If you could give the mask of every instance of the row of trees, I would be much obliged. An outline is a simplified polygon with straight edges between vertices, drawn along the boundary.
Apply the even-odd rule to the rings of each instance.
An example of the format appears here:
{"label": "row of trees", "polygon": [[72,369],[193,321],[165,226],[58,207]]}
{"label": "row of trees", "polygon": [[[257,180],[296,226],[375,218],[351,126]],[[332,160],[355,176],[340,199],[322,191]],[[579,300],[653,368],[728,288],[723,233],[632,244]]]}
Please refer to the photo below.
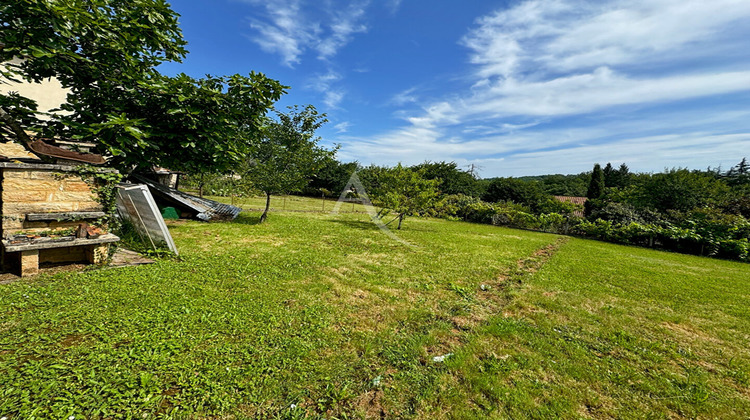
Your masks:
{"label": "row of trees", "polygon": [[675,168],[654,174],[629,174],[616,182],[606,176],[606,168],[602,169],[599,165],[595,165],[587,192],[587,196],[591,202],[587,209],[586,216],[595,216],[614,203],[630,208],[633,212],[646,214],[655,213],[665,216],[677,212],[686,212],[696,208],[712,207],[726,213],[750,217],[750,207],[747,202],[750,197],[750,169],[747,160],[743,158],[741,162],[726,171],[710,168],[704,171]]}
{"label": "row of trees", "polygon": [[[744,160],[726,171],[720,169],[694,170],[675,168],[659,173],[632,173],[625,163],[616,168],[609,163],[603,168],[597,164],[591,172],[577,175],[558,175],[518,178],[478,179],[452,162],[428,162],[410,167],[398,166],[390,168],[371,165],[357,171],[370,197],[378,205],[395,213],[400,226],[405,216],[419,214],[451,218],[482,223],[490,223],[562,233],[570,233],[618,242],[659,247],[685,252],[739,259],[749,259],[750,244],[750,165]],[[314,196],[320,188],[329,188],[336,193],[338,186],[344,185],[357,164],[342,164],[332,159],[325,162],[326,168],[308,186],[306,191]],[[588,197],[585,208],[552,197],[570,189]],[[577,216],[584,209],[585,218]]]}

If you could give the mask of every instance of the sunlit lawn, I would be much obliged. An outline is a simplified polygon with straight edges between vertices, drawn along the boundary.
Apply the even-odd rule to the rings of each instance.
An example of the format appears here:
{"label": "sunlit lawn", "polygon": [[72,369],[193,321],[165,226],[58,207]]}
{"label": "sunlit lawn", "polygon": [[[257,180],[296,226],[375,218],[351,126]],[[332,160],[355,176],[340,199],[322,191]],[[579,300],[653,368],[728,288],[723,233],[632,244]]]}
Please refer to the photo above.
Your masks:
{"label": "sunlit lawn", "polygon": [[[271,195],[270,211],[275,212],[320,212],[322,213],[331,212],[335,209],[338,197],[324,199],[292,195]],[[238,197],[205,196],[208,198],[221,202],[234,205],[249,211],[261,211],[265,208],[266,200],[266,196]],[[345,213],[357,212],[364,213],[366,210],[361,203],[349,201],[342,201],[338,208],[338,212]]]}
{"label": "sunlit lawn", "polygon": [[[233,223],[179,222],[170,226],[182,260],[160,260],[155,265],[45,276],[0,286],[0,416],[12,418],[207,418],[514,418],[707,417],[744,418],[750,415],[750,312],[750,265],[660,252],[467,223],[411,218],[397,235],[415,246],[410,247],[385,236],[362,214],[321,213],[275,212],[264,225],[257,225],[258,213],[244,213]],[[323,203],[307,198],[310,208]]]}

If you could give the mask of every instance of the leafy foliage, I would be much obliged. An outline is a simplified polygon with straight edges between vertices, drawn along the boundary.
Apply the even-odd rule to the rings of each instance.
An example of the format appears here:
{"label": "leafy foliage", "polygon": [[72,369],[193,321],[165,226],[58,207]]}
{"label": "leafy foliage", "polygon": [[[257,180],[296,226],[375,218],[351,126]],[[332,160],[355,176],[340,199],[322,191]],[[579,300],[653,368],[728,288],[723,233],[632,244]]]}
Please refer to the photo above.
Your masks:
{"label": "leafy foliage", "polygon": [[397,213],[398,229],[401,229],[405,217],[429,210],[438,194],[437,188],[438,181],[424,178],[425,169],[417,169],[405,168],[400,163],[392,168],[383,168],[372,173],[365,172],[362,181],[368,189],[368,194],[373,198],[373,203],[382,208]]}
{"label": "leafy foliage", "polygon": [[537,182],[528,182],[513,178],[495,178],[488,186],[486,191],[482,197],[483,201],[494,202],[506,201],[527,206],[533,211],[537,211],[540,207],[547,197]]}
{"label": "leafy foliage", "polygon": [[290,107],[287,113],[276,111],[278,120],[267,120],[260,137],[253,147],[243,175],[259,190],[264,192],[267,198],[265,210],[260,221],[267,219],[271,195],[301,191],[319,169],[325,159],[334,157],[335,151],[326,150],[318,145],[320,138],[315,136],[315,131],[327,121],[324,114],[319,114],[313,105],[308,105],[302,110],[298,106]]}
{"label": "leafy foliage", "polygon": [[479,197],[482,191],[475,177],[472,173],[459,169],[455,162],[432,162],[428,161],[414,166],[412,168],[418,171],[422,170],[424,178],[439,181],[438,187],[440,194],[445,195],[462,194],[475,197]]}
{"label": "leafy foliage", "polygon": [[69,138],[97,143],[101,152],[112,157],[111,163],[125,173],[155,164],[192,173],[224,172],[237,165],[248,149],[268,108],[278,99],[286,87],[262,74],[254,73],[221,77],[208,76],[197,80],[183,74],[171,78],[160,74],[155,67],[164,61],[180,61],[187,53],[175,12],[162,0],[75,0],[60,2],[21,0],[4,4],[0,9],[0,20],[3,26],[0,36],[0,59],[3,77],[34,83],[54,76],[68,92],[63,114],[38,115],[34,101],[15,95],[0,95],[0,116],[5,124],[0,127],[0,136],[23,143],[28,142],[24,130],[36,131],[40,137]]}
{"label": "leafy foliage", "polygon": [[686,169],[672,169],[663,173],[659,173],[648,176],[643,176],[636,182],[633,192],[633,201],[636,206],[644,208],[649,207],[664,213],[670,210],[689,211],[697,207],[716,205],[726,200],[729,190],[728,186],[708,173],[697,171],[690,171]]}
{"label": "leafy foliage", "polygon": [[159,165],[193,174],[200,174],[210,172],[225,173],[237,167],[250,152],[267,110],[280,96],[285,87],[261,74],[252,73],[248,76],[208,77],[197,80],[183,74],[173,77],[155,76],[147,83],[140,83],[108,109],[119,109],[120,114],[107,113],[105,121],[91,125],[92,133],[113,156],[112,164],[129,172],[141,166]]}
{"label": "leafy foliage", "polygon": [[604,174],[599,164],[595,164],[592,173],[591,179],[587,190],[586,197],[590,199],[596,199],[601,198],[604,193],[605,183]]}
{"label": "leafy foliage", "polygon": [[303,192],[306,195],[315,197],[326,196],[339,196],[347,184],[351,176],[359,167],[358,162],[341,163],[331,155],[323,159],[320,165],[320,169],[314,175],[311,181],[305,188]]}
{"label": "leafy foliage", "polygon": [[[21,0],[4,3],[0,9],[2,28],[0,32],[0,64],[3,77],[37,83],[53,76],[66,88],[70,90],[69,98],[82,117],[98,113],[95,108],[100,107],[93,99],[98,98],[110,102],[105,95],[116,92],[121,86],[131,87],[155,74],[155,66],[165,61],[180,61],[186,54],[185,43],[177,23],[177,15],[163,0],[104,0],[55,2],[36,0]],[[22,113],[29,117],[21,121],[30,128],[41,129],[47,135],[59,133],[63,128],[55,118],[50,124],[35,114],[36,104],[26,98],[11,98],[7,95],[0,95],[3,100],[3,111],[16,116]],[[5,128],[3,135],[7,136],[9,131]]]}

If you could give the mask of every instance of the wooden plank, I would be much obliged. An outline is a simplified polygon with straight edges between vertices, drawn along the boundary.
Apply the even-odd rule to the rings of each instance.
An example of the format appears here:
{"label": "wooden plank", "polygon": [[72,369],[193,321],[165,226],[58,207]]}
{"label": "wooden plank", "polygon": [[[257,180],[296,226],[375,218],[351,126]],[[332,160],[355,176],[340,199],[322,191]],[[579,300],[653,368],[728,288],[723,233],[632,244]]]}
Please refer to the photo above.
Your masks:
{"label": "wooden plank", "polygon": [[36,243],[26,244],[12,244],[7,240],[2,240],[2,244],[6,252],[17,252],[21,251],[58,248],[67,247],[93,245],[116,242],[120,240],[120,238],[113,234],[105,234],[93,239],[73,239],[75,240]]}
{"label": "wooden plank", "polygon": [[25,216],[28,222],[40,221],[59,221],[84,220],[91,220],[100,218],[106,216],[105,212],[98,211],[94,212],[61,212],[39,213],[30,213]]}

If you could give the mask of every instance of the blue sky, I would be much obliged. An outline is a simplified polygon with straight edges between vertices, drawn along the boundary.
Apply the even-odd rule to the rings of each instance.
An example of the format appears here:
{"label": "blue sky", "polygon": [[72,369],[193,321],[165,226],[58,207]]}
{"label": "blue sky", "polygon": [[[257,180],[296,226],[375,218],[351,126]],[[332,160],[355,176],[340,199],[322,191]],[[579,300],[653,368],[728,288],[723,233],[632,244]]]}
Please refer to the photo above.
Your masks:
{"label": "blue sky", "polygon": [[173,0],[190,52],[184,63],[162,65],[165,74],[184,72],[195,77],[259,71],[292,87],[277,106],[313,104],[331,120],[319,133],[325,144],[340,144],[339,158],[343,161],[357,160],[363,164],[414,164],[426,161],[455,161],[462,166],[477,164],[483,177],[583,172],[595,163],[627,163],[633,171],[649,172],[671,167],[707,168],[721,166],[726,169],[750,154],[750,0],[646,0],[610,1],[544,0],[519,1],[389,0],[372,1],[310,0]]}

